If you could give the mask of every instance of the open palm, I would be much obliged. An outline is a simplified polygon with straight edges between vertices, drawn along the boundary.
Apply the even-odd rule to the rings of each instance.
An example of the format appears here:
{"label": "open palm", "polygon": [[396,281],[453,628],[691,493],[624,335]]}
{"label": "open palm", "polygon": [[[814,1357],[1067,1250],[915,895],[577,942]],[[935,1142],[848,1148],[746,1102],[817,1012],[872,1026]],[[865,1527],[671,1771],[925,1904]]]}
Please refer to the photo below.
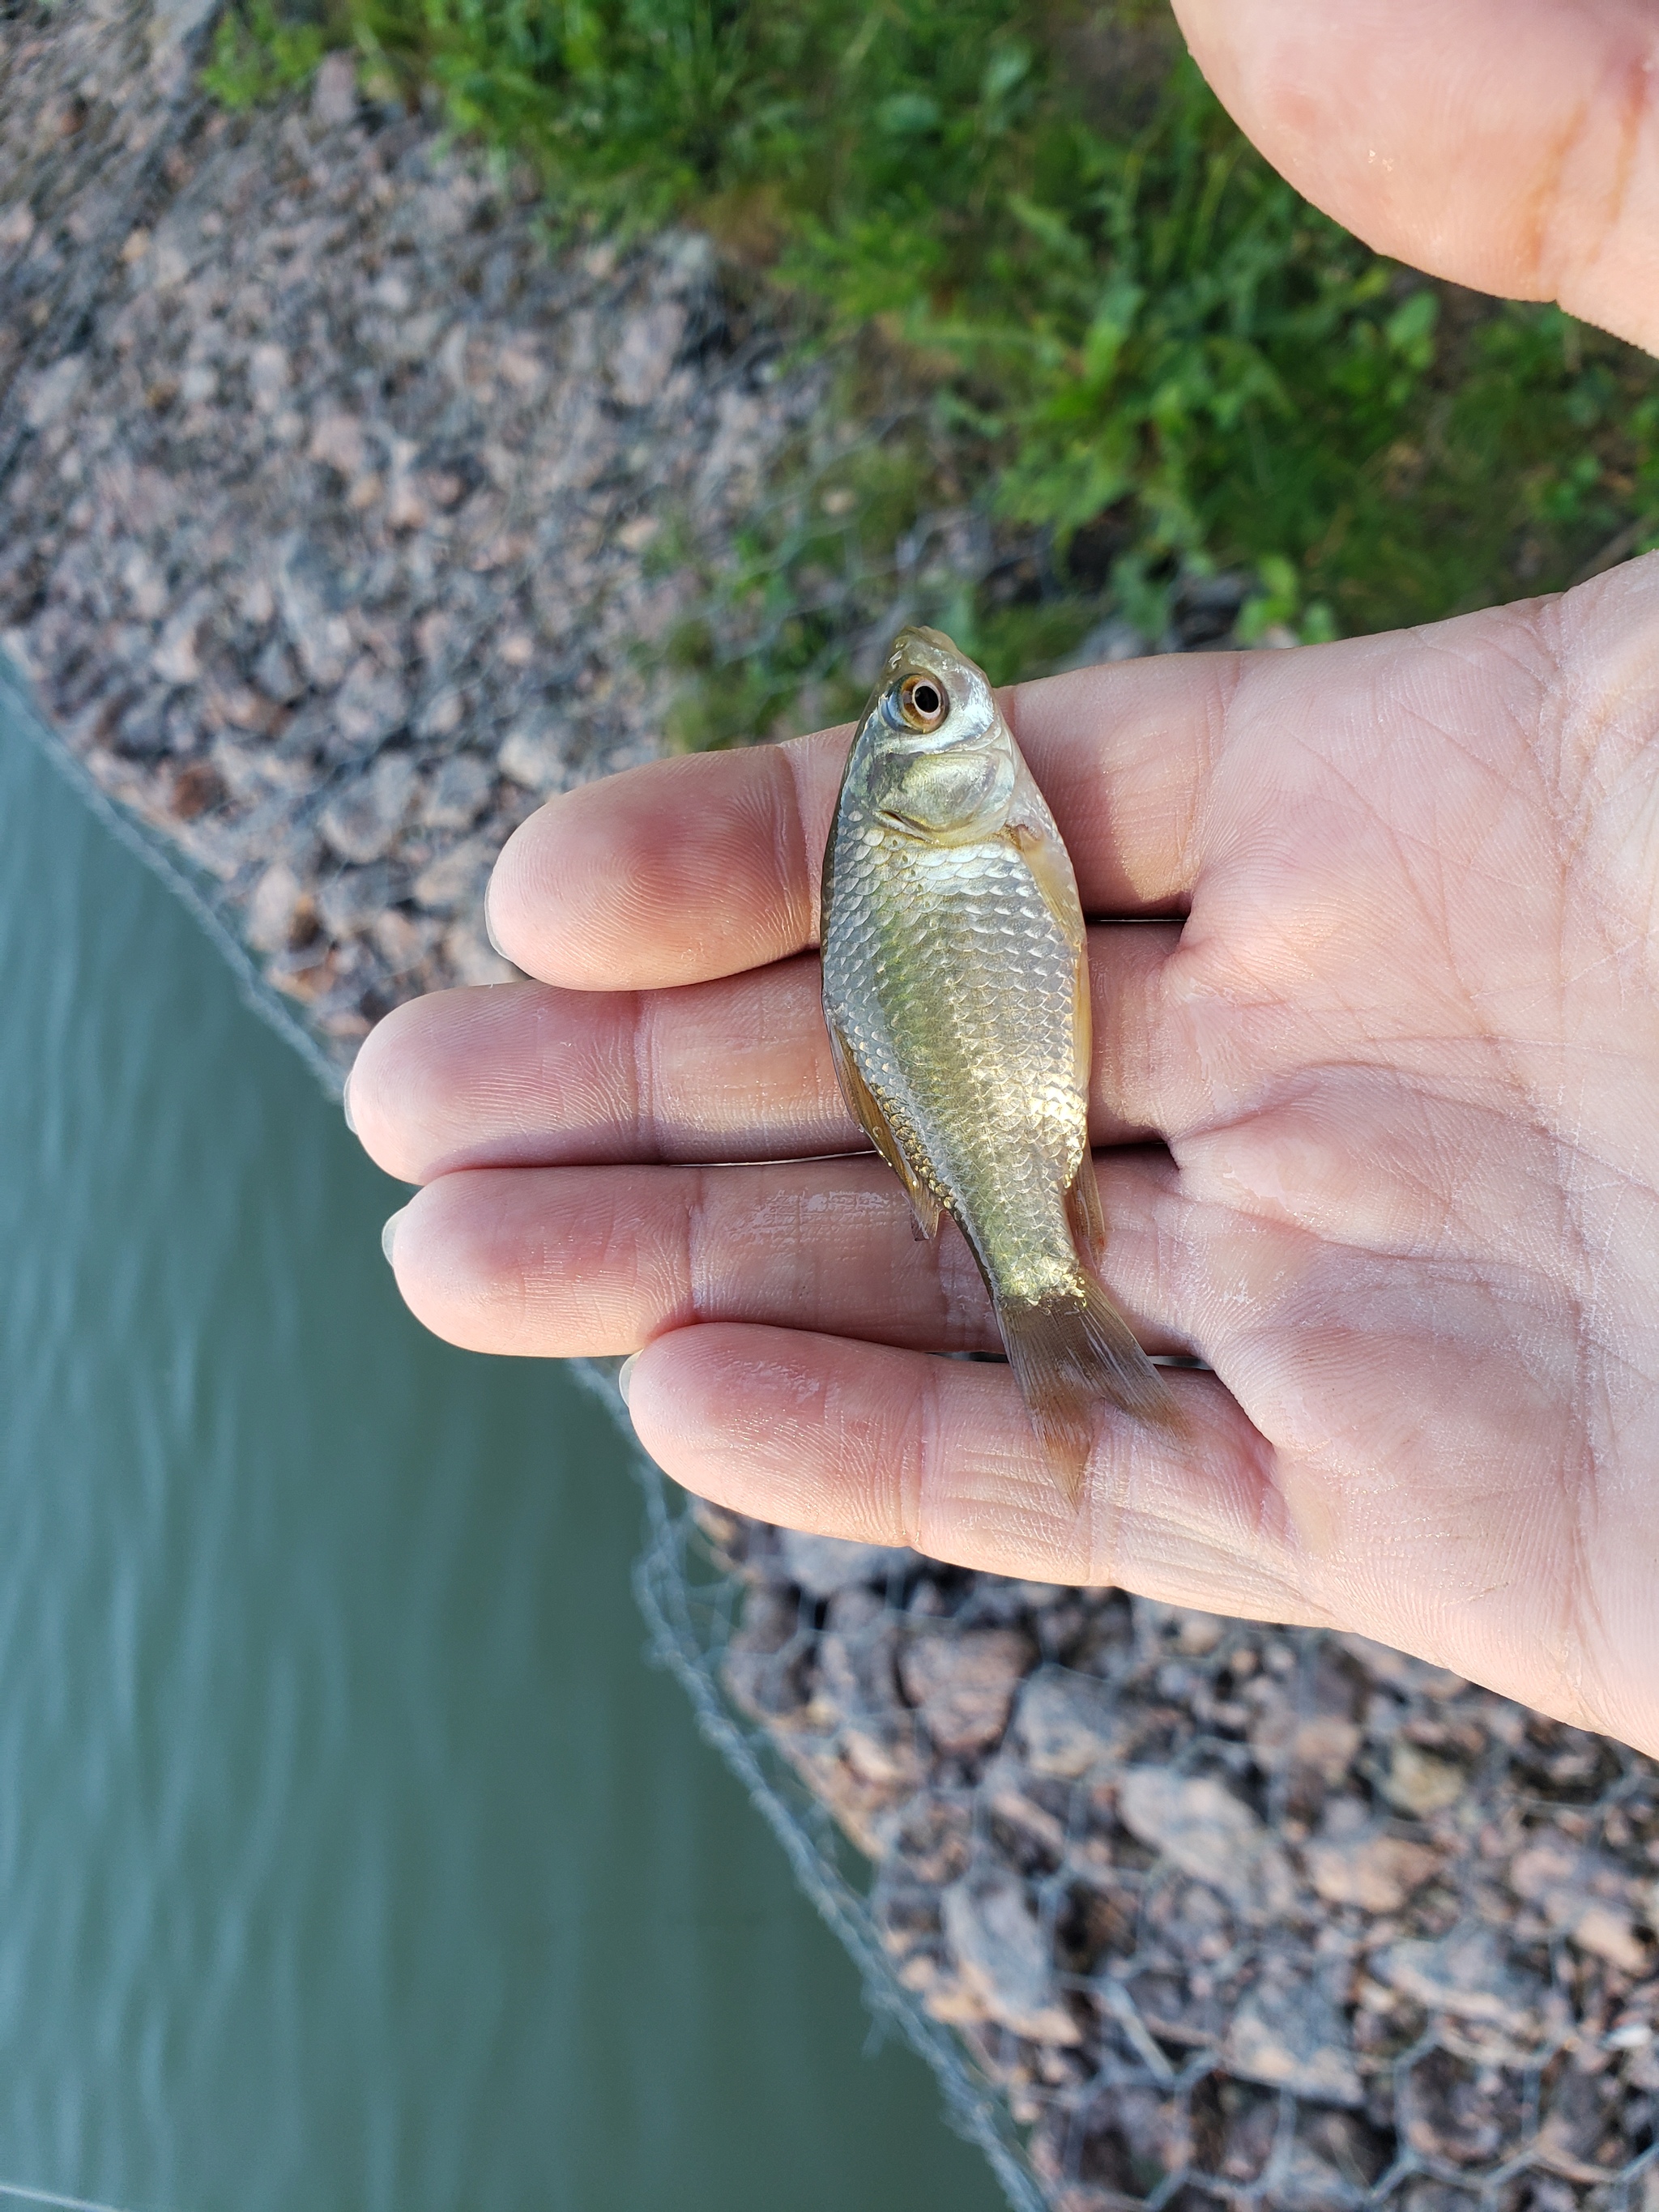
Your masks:
{"label": "open palm", "polygon": [[1049,679],[1007,695],[1008,714],[1074,856],[1091,931],[1096,1043],[1091,1121],[1110,1235],[1107,1284],[1150,1349],[1197,1352],[1215,1371],[1173,1376],[1190,1420],[1176,1439],[1103,1409],[1081,1504],[1066,1505],[1005,1368],[931,1356],[998,1342],[979,1277],[957,1232],[917,1243],[898,1182],[870,1155],[840,1101],[817,1000],[815,895],[847,733],[646,768],[555,800],[514,836],[491,885],[495,933],[533,981],[424,1000],[391,1016],[364,1048],[350,1087],[356,1127],[382,1165],[424,1188],[396,1226],[394,1267],[416,1313],[458,1343],[522,1354],[644,1352],[630,1403],[644,1444],[681,1483],[749,1513],[1018,1575],[1127,1587],[1229,1613],[1340,1624],[1428,1656],[1563,1717],[1659,1748],[1659,556],[1571,595],[1404,635],[1290,652],[1139,663]]}

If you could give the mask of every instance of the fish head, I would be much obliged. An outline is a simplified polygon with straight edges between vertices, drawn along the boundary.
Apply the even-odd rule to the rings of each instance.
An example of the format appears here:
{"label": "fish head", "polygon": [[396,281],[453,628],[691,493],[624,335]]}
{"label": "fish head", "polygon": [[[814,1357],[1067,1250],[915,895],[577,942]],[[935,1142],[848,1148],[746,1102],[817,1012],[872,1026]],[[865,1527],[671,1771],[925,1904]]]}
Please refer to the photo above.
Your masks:
{"label": "fish head", "polygon": [[1013,741],[985,673],[939,631],[915,626],[896,638],[854,740],[847,779],[894,828],[937,842],[958,842],[1000,830],[1014,792],[1018,762]]}

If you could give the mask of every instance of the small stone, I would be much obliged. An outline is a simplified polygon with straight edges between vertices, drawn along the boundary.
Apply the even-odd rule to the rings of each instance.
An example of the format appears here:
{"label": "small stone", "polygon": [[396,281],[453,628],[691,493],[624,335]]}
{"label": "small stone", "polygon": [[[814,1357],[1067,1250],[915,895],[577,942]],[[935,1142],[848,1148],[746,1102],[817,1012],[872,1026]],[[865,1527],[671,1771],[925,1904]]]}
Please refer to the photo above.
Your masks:
{"label": "small stone", "polygon": [[164,614],[167,603],[167,584],[153,562],[141,547],[134,547],[122,562],[119,571],[121,581],[130,599],[134,612],[146,621],[156,621]]}
{"label": "small stone", "polygon": [[1217,1779],[1205,1776],[1183,1778],[1164,1768],[1139,1766],[1125,1769],[1117,1791],[1118,1816],[1138,1840],[1165,1853],[1180,1870],[1206,1883],[1243,1910],[1273,1911],[1285,1909],[1295,1890],[1287,1859],[1255,1813]]}
{"label": "small stone", "polygon": [[425,501],[408,477],[400,476],[393,479],[388,495],[386,514],[388,526],[394,531],[405,532],[422,530],[429,520],[429,510]]}
{"label": "small stone", "polygon": [[360,753],[381,744],[404,726],[409,717],[409,697],[400,678],[383,669],[367,653],[353,665],[339,688],[333,703],[333,725],[337,748]]}
{"label": "small stone", "polygon": [[1313,1888],[1327,1903],[1354,1906],[1380,1915],[1401,1910],[1411,1894],[1437,1870],[1440,1862],[1437,1853],[1421,1844],[1374,1832],[1349,1839],[1312,1842],[1304,1854]]}
{"label": "small stone", "polygon": [[1381,1979],[1428,2010],[1495,2027],[1519,2039],[1536,2033],[1543,1984],[1512,1969],[1503,1939],[1489,1929],[1459,1929],[1437,1942],[1409,1940],[1396,1941],[1372,1961]]}
{"label": "small stone", "polygon": [[1029,1793],[1027,1770],[1006,1751],[988,1764],[980,1786],[979,1802],[982,1808],[1018,1834],[1023,1847],[1035,1850],[1047,1861],[1049,1871],[1058,1867],[1065,1856],[1067,1837],[1066,1823]]}
{"label": "small stone", "polygon": [[191,823],[220,805],[226,797],[225,787],[216,770],[206,761],[196,761],[183,766],[173,778],[168,798],[168,811],[177,822]]}
{"label": "small stone", "polygon": [[1401,1811],[1421,1818],[1448,1808],[1461,1798],[1468,1781],[1466,1770],[1456,1762],[1438,1757],[1405,1738],[1398,1738],[1391,1747],[1389,1773],[1383,1787],[1390,1802]]}
{"label": "small stone", "polygon": [[291,653],[279,639],[273,638],[264,647],[254,663],[253,674],[258,688],[269,698],[280,705],[289,705],[301,697],[307,686]]}
{"label": "small stone", "polygon": [[395,895],[390,867],[382,861],[368,866],[345,868],[321,885],[315,896],[318,912],[325,930],[336,940],[346,939],[367,931],[393,902]]}
{"label": "small stone", "polygon": [[1310,1717],[1297,1724],[1289,1743],[1290,1765],[1313,1771],[1332,1786],[1340,1782],[1352,1765],[1364,1737],[1359,1724],[1331,1713]]}
{"label": "small stone", "polygon": [[402,827],[414,794],[416,775],[414,763],[406,753],[382,754],[370,769],[339,792],[323,811],[319,826],[331,848],[344,860],[365,865],[386,854]]}
{"label": "small stone", "polygon": [[362,424],[355,416],[338,411],[321,413],[315,420],[307,449],[309,458],[330,466],[342,477],[351,479],[361,476],[368,455]]}
{"label": "small stone", "polygon": [[1112,1754],[1120,1733],[1113,1719],[1114,1698],[1108,1686],[1095,1678],[1047,1667],[1029,1678],[1021,1686],[1013,1723],[1013,1736],[1023,1746],[1029,1770],[1038,1778],[1075,1779]]}
{"label": "small stone", "polygon": [[433,829],[459,830],[469,830],[489,803],[496,781],[491,764],[477,752],[456,753],[440,763],[427,785],[419,809],[421,821]]}
{"label": "small stone", "polygon": [[1197,1609],[1150,1601],[1141,1601],[1137,1614],[1160,1634],[1169,1636],[1177,1651],[1188,1657],[1206,1656],[1218,1647],[1228,1625],[1221,1617]]}
{"label": "small stone", "polygon": [[256,951],[273,954],[299,942],[315,910],[309,895],[295,870],[285,861],[276,861],[263,872],[248,901],[245,932],[247,942]]}
{"label": "small stone", "polygon": [[210,685],[204,702],[204,719],[210,727],[235,729],[268,737],[276,733],[287,719],[282,708],[258,690],[240,685],[226,688]]}
{"label": "small stone", "polygon": [[472,906],[482,898],[483,889],[496,856],[497,842],[483,836],[464,840],[431,860],[415,878],[412,888],[415,902],[431,912],[449,913]]}
{"label": "small stone", "polygon": [[296,532],[283,542],[275,565],[271,585],[282,621],[309,682],[318,690],[332,690],[342,682],[351,662],[353,635],[340,608],[341,591],[325,556],[303,536]]}
{"label": "small stone", "polygon": [[668,379],[685,332],[687,315],[684,307],[676,301],[663,301],[649,307],[634,317],[625,327],[611,364],[611,380],[617,398],[626,407],[645,406],[659,396]]}
{"label": "small stone", "polygon": [[169,695],[164,690],[155,689],[143,695],[124,714],[117,727],[117,742],[121,751],[130,757],[147,758],[166,752],[169,745],[168,716]]}
{"label": "small stone", "polygon": [[1644,1974],[1651,1960],[1648,1948],[1637,1936],[1631,1917],[1607,1905],[1591,1900],[1583,1905],[1567,1931],[1571,1941],[1579,1948],[1595,1954],[1632,1978]]}
{"label": "small stone", "polygon": [[507,383],[521,393],[528,393],[536,390],[543,380],[544,371],[541,359],[534,346],[529,340],[521,337],[510,340],[498,353],[496,365],[498,373]]}
{"label": "small stone", "polygon": [[416,735],[424,741],[450,737],[460,727],[469,711],[469,696],[465,690],[447,689],[437,693],[417,711],[412,726]]}
{"label": "small stone", "polygon": [[1319,2101],[1353,2108],[1364,2104],[1364,2088],[1354,2060],[1343,2014],[1316,1978],[1281,1957],[1269,1959],[1260,1978],[1235,2013],[1223,2046],[1223,2061],[1234,2075]]}
{"label": "small stone", "polygon": [[1013,1872],[998,1868],[969,1874],[941,1892],[939,1907],[943,1929],[963,1982],[982,2013],[1015,2033],[1047,2045],[1072,2045],[1082,2040],[1078,2022],[1062,2002],[1056,1984],[1049,1942],[1030,1902],[1025,1884]]}
{"label": "small stone", "polygon": [[526,788],[543,794],[564,789],[570,780],[567,757],[570,735],[562,724],[548,723],[538,725],[523,725],[510,732],[501,746],[496,761],[501,775]]}
{"label": "small stone", "polygon": [[164,292],[176,289],[185,283],[191,273],[190,260],[175,239],[162,239],[155,244],[149,264],[150,282],[155,290]]}
{"label": "small stone", "polygon": [[58,420],[69,408],[78,390],[88,365],[86,354],[77,353],[62,357],[37,377],[24,407],[24,418],[29,428],[39,433]]}
{"label": "small stone", "polygon": [[954,1635],[930,1633],[912,1637],[900,1654],[900,1674],[906,1695],[918,1710],[935,1746],[948,1756],[972,1755],[1000,1739],[1006,1727],[1014,1695],[1034,1656],[1029,1639],[1017,1630],[968,1630]]}
{"label": "small stone", "polygon": [[801,1679],[803,1663],[799,1606],[772,1588],[763,1585],[750,1592],[738,1625],[726,1648],[722,1671],[726,1686],[739,1705],[756,1718],[794,1728],[802,1724],[807,1703]]}
{"label": "small stone", "polygon": [[203,670],[198,648],[199,635],[212,603],[206,593],[196,593],[165,626],[150,659],[151,668],[168,684],[180,687],[198,681]]}
{"label": "small stone", "polygon": [[823,1600],[862,1584],[885,1589],[890,1572],[902,1573],[915,1564],[915,1554],[905,1547],[884,1547],[790,1530],[780,1531],[780,1555],[785,1573],[811,1597]]}
{"label": "small stone", "polygon": [[354,120],[357,108],[356,72],[354,57],[348,52],[336,52],[326,56],[317,72],[312,90],[311,112],[313,120],[323,128],[337,127]]}
{"label": "small stone", "polygon": [[258,409],[270,414],[279,408],[290,384],[288,353],[280,345],[267,343],[254,346],[248,357],[247,374],[250,391]]}
{"label": "small stone", "polygon": [[369,926],[369,938],[395,977],[413,972],[434,949],[441,933],[442,923],[429,918],[416,918],[393,906],[378,915]]}

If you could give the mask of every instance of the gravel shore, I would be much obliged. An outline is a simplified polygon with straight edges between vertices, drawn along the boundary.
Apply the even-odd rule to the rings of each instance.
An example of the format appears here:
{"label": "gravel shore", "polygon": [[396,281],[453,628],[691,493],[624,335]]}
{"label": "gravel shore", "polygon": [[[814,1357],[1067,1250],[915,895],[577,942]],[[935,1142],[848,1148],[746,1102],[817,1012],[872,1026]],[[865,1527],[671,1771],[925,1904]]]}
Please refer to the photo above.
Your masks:
{"label": "gravel shore", "polygon": [[[718,565],[780,453],[823,414],[825,381],[733,310],[700,240],[550,252],[527,190],[444,148],[432,120],[367,104],[337,58],[304,99],[240,118],[216,113],[195,88],[205,10],[118,2],[0,18],[0,632],[63,742],[112,799],[166,836],[342,1068],[374,1019],[414,993],[510,975],[481,933],[480,888],[504,838],[546,795],[656,751],[672,681],[658,648],[689,606],[699,562]],[[1659,1767],[1361,1640],[1225,1621],[1124,1597],[1006,1582],[708,1513],[703,1538],[737,1604],[723,1667],[728,1694],[871,1862],[881,1939],[915,2001],[955,2027],[1029,2135],[1030,2165],[1055,2212],[1217,2200],[1316,2212],[1389,2199],[1414,2212],[1659,2212]],[[1224,642],[1239,591],[1224,578],[1189,592],[1170,646]],[[1111,658],[1143,642],[1109,624],[1088,650]]]}
{"label": "gravel shore", "polygon": [[1056,2212],[1109,2212],[1131,2202],[1247,2198],[1297,2212],[1336,2212],[1387,2199],[1414,2212],[1471,2212],[1475,2203],[1562,2212],[1579,2205],[1658,2212],[1659,1765],[1363,1639],[1235,1621],[1103,1590],[1079,1591],[944,1569],[912,1553],[798,1535],[696,1507],[714,1559],[747,1589],[724,1662],[727,1688],[874,1866],[873,1917],[902,1979],[935,2018],[954,2024],[1030,2135],[1030,2160]]}
{"label": "gravel shore", "polygon": [[[734,332],[707,247],[695,237],[664,237],[630,252],[550,253],[529,192],[443,150],[431,122],[368,107],[337,57],[302,105],[231,118],[180,93],[164,113],[168,149],[142,195],[66,218],[115,241],[102,291],[61,321],[64,347],[15,367],[12,464],[0,485],[0,634],[67,744],[108,794],[156,827],[214,880],[272,983],[301,1005],[343,1063],[374,1020],[404,996],[510,974],[481,934],[479,889],[505,836],[549,793],[655,751],[670,681],[653,652],[687,604],[697,547],[725,543],[779,445],[818,398],[811,374],[777,374],[778,342]],[[63,246],[49,205],[0,206],[0,321],[20,328]],[[16,31],[0,29],[16,86],[28,76]]]}

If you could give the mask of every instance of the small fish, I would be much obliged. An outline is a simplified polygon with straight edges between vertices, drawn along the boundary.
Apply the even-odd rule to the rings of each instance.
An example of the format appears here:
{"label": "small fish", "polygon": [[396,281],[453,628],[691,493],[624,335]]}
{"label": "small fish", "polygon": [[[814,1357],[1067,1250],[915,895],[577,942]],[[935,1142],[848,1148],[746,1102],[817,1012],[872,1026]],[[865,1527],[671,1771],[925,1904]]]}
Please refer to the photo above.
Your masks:
{"label": "small fish", "polygon": [[1072,865],[1057,828],[981,670],[938,631],[915,627],[900,633],[852,744],[826,848],[821,915],[823,1006],[837,1073],[850,1110],[907,1188],[919,1235],[932,1238],[947,1211],[964,1233],[988,1288],[1008,1358],[1036,1427],[1075,1501],[1093,1433],[1092,1407],[1103,1400],[1149,1421],[1176,1424],[1170,1392],[1096,1279],[1106,1232],[1086,1128],[1091,1028],[1085,929]]}

